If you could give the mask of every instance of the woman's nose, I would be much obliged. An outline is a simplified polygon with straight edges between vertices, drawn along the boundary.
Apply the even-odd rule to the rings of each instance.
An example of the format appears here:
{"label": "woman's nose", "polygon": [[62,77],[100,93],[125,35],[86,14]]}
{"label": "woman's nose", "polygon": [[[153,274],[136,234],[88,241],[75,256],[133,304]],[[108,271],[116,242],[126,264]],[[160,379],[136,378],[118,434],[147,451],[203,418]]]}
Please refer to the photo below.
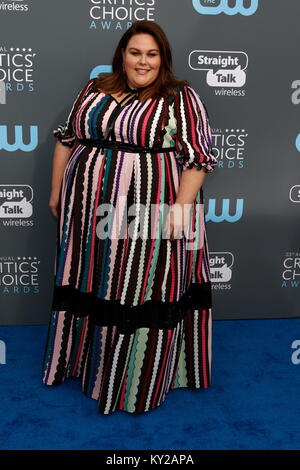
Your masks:
{"label": "woman's nose", "polygon": [[140,61],[141,64],[146,64],[146,56],[141,56]]}

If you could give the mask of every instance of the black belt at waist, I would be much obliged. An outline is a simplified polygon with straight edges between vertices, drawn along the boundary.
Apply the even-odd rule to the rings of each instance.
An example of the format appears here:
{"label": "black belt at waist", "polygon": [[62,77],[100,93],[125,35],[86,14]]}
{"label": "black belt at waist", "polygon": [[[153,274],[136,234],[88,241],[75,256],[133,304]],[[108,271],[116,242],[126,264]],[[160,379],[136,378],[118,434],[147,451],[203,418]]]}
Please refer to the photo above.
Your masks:
{"label": "black belt at waist", "polygon": [[89,145],[98,147],[103,148],[109,148],[118,150],[122,150],[127,152],[140,153],[152,153],[169,152],[177,150],[175,147],[153,147],[137,146],[139,145],[118,141],[113,141],[102,139],[82,139],[78,138],[78,142],[79,142],[85,145]]}

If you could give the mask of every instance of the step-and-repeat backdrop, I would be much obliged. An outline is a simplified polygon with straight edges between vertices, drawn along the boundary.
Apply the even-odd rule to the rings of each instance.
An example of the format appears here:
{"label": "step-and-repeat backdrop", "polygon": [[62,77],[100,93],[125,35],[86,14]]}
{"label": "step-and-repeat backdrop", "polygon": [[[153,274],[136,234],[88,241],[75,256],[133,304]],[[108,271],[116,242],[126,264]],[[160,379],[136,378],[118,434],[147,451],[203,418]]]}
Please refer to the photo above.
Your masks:
{"label": "step-and-repeat backdrop", "polygon": [[300,280],[300,121],[299,28],[300,2],[289,0],[81,0],[2,0],[0,7],[1,34],[0,51],[1,109],[0,136],[1,157],[0,184],[0,208],[1,222],[0,255],[1,325],[44,324],[48,322],[52,297],[56,231],[56,220],[48,207],[54,144],[53,129],[64,123],[76,95],[88,80],[102,72],[110,71],[112,55],[121,36],[135,20],[146,19],[156,21],[165,30],[172,47],[176,77],[187,79],[199,94],[208,109],[218,166],[213,173],[207,175],[203,184],[213,291],[213,319],[272,318],[300,316],[299,284]]}

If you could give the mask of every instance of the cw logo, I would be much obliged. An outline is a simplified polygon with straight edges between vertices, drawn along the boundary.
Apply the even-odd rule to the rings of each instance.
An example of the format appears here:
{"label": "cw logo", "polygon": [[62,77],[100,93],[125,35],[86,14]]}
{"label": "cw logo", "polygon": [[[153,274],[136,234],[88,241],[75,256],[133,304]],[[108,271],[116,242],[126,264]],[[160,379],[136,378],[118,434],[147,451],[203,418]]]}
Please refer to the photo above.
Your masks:
{"label": "cw logo", "polygon": [[205,217],[205,221],[220,222],[226,221],[232,223],[238,221],[242,217],[243,211],[243,199],[237,199],[236,204],[235,215],[230,215],[229,213],[230,199],[223,199],[222,204],[222,208],[220,216],[216,214],[216,199],[209,199],[208,206],[208,210]]}
{"label": "cw logo", "polygon": [[[229,0],[212,0],[208,3],[207,0],[192,0],[193,6],[198,13],[208,15],[217,15],[221,13],[224,13],[228,15],[234,15],[239,13],[244,16],[251,16],[257,11],[258,7],[258,0],[251,0],[249,7],[244,7],[244,0],[235,0],[235,6],[229,6]],[[207,5],[205,6],[205,2]]]}
{"label": "cw logo", "polygon": [[112,66],[110,65],[98,65],[93,68],[90,74],[90,79],[95,78],[101,73],[111,73],[112,71]]}
{"label": "cw logo", "polygon": [[11,144],[9,142],[8,144],[7,126],[3,125],[0,125],[0,150],[5,150],[9,152],[13,152],[17,150],[21,150],[25,152],[29,152],[33,150],[37,147],[38,141],[38,136],[37,125],[30,126],[30,141],[28,144],[24,144],[23,139],[23,135],[22,131],[24,126],[19,125],[15,125],[15,142]]}

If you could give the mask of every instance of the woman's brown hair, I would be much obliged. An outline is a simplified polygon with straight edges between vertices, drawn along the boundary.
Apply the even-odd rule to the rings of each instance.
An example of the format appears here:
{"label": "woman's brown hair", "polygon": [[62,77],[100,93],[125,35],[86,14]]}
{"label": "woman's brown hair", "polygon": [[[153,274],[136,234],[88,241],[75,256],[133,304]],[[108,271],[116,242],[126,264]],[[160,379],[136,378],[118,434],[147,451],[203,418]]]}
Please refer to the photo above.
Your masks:
{"label": "woman's brown hair", "polygon": [[125,50],[130,39],[133,35],[143,33],[150,34],[156,41],[159,47],[161,59],[160,71],[157,78],[154,83],[140,92],[139,97],[140,101],[155,97],[166,97],[175,94],[175,87],[178,85],[190,85],[186,80],[180,80],[175,77],[172,70],[172,54],[170,45],[166,35],[160,26],[153,21],[143,20],[134,22],[130,28],[124,33],[119,42],[115,51],[112,62],[112,73],[103,73],[99,74],[94,83],[94,89],[100,90],[105,93],[111,94],[114,93],[119,94],[123,92],[127,85],[126,75],[123,69],[123,61],[122,50]]}

